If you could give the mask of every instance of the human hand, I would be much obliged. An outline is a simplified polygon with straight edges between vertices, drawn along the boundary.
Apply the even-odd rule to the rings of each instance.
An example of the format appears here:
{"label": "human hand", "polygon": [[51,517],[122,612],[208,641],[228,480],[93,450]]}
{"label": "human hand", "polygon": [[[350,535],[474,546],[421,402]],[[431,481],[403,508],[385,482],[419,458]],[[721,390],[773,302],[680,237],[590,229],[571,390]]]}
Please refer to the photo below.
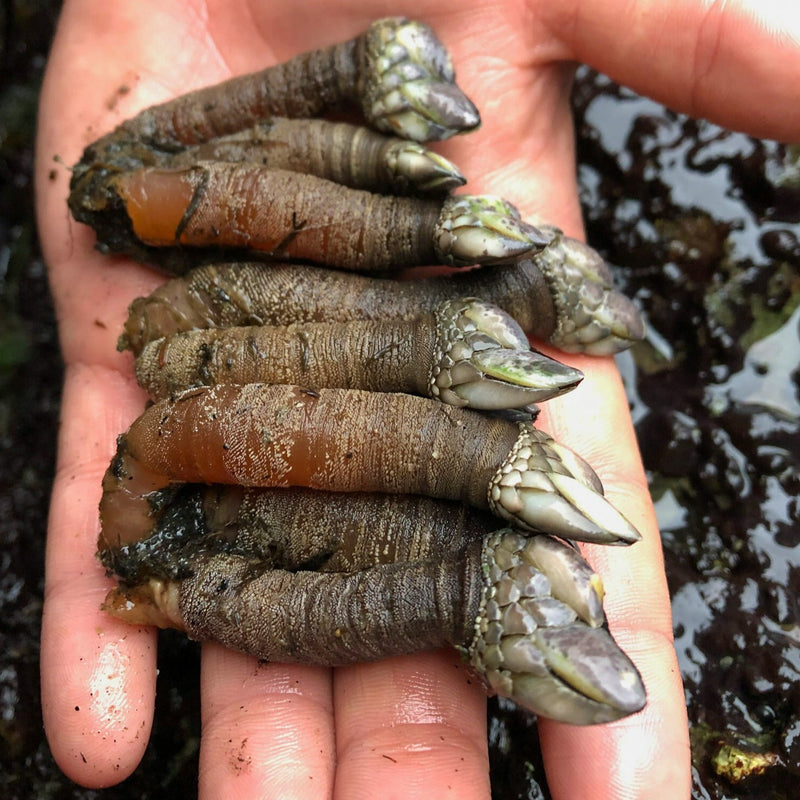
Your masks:
{"label": "human hand", "polygon": [[[71,222],[66,209],[67,174],[52,163],[55,154],[71,165],[90,141],[149,104],[353,35],[385,13],[407,13],[431,24],[453,54],[460,84],[481,109],[484,128],[441,147],[469,176],[469,191],[502,194],[521,208],[524,217],[552,222],[580,236],[568,94],[572,71],[568,61],[581,59],[674,106],[761,134],[797,139],[798,121],[791,102],[798,48],[780,44],[729,3],[722,12],[697,2],[638,3],[635,18],[622,22],[618,3],[498,3],[472,7],[444,2],[389,8],[368,0],[335,16],[331,3],[160,2],[109,5],[87,0],[70,0],[65,6],[42,97],[38,169],[40,229],[57,308],[66,369],[59,462],[51,509],[42,651],[43,710],[52,752],[68,776],[88,786],[106,786],[120,781],[136,767],[148,739],[156,680],[154,632],[122,625],[98,611],[110,583],[94,558],[101,477],[112,454],[115,438],[141,411],[145,398],[133,380],[129,357],[114,349],[129,300],[152,290],[164,278],[137,264],[116,265],[92,250],[93,233]],[[484,700],[450,653],[431,653],[332,671],[308,667],[265,665],[212,644],[203,646],[201,796],[324,796],[336,793],[351,799],[380,792],[397,797],[489,797]],[[570,358],[588,376],[578,391],[548,403],[540,425],[588,459],[600,473],[610,498],[645,535],[634,548],[584,548],[607,585],[606,609],[613,633],[643,673],[650,701],[642,713],[612,725],[582,729],[542,720],[539,726],[553,797],[679,797],[688,795],[688,742],[657,531],[621,385],[612,362],[601,358]],[[249,768],[231,771],[230,759],[244,755]]]}

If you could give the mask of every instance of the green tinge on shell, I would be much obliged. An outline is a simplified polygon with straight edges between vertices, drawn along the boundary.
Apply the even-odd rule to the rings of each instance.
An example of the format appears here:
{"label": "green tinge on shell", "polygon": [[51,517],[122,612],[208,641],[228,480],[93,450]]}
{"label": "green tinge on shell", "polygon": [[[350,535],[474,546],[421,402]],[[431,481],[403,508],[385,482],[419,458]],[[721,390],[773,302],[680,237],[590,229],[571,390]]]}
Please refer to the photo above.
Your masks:
{"label": "green tinge on shell", "polygon": [[435,245],[437,256],[442,262],[458,265],[507,263],[539,252],[553,240],[551,235],[520,219],[519,212],[505,200],[492,196],[459,195],[445,200],[436,226]]}
{"label": "green tinge on shell", "polygon": [[446,49],[428,25],[398,17],[377,20],[366,33],[365,60],[363,67],[363,110],[370,123],[380,130],[418,141],[440,140],[477,127],[480,123],[480,116],[474,105],[455,83],[455,74],[451,59]]}
{"label": "green tinge on shell", "polygon": [[496,305],[474,298],[467,298],[447,303],[451,308],[458,309],[457,325],[462,329],[468,329],[468,321],[473,323],[476,329],[488,335],[504,348],[525,349],[529,347],[527,336],[522,328],[510,314]]}
{"label": "green tinge on shell", "polygon": [[604,628],[569,626],[563,628],[537,629],[535,637],[549,667],[570,686],[588,698],[618,710],[620,716],[641,710],[644,703],[644,690],[639,673]]}
{"label": "green tinge on shell", "polygon": [[566,603],[574,609],[582,620],[593,627],[598,627],[606,623],[603,608],[604,588],[601,578],[575,548],[550,536],[533,536],[528,539],[521,557],[535,566],[547,575],[550,582],[552,595]]}
{"label": "green tinge on shell", "polygon": [[522,350],[496,349],[476,352],[470,361],[483,372],[491,377],[511,383],[517,386],[540,390],[555,390],[559,393],[575,387],[584,377],[582,372],[545,356],[537,351]]}
{"label": "green tinge on shell", "polygon": [[551,447],[552,437],[529,424],[520,423],[520,436],[490,482],[488,489],[488,503],[492,512],[526,530],[555,534],[565,538],[605,544],[631,544],[642,537],[628,520],[606,500],[589,479],[593,473],[590,467],[575,469],[584,461],[574,453],[570,459],[560,459],[559,452],[565,446]]}
{"label": "green tinge on shell", "polygon": [[548,286],[553,303],[557,310],[557,329],[548,337],[551,343],[568,352],[582,352],[598,356],[611,355],[627,348],[644,337],[644,325],[641,315],[631,300],[614,289],[610,269],[598,253],[586,244],[560,234],[555,228],[543,225],[543,231],[554,237],[551,244],[533,256],[533,262],[541,271]]}
{"label": "green tinge on shell", "polygon": [[582,378],[582,373],[530,349],[526,335],[519,324],[506,312],[498,307],[474,298],[464,298],[442,303],[435,311],[436,322],[437,352],[432,363],[429,381],[431,395],[451,404],[486,410],[525,408],[574,388]]}

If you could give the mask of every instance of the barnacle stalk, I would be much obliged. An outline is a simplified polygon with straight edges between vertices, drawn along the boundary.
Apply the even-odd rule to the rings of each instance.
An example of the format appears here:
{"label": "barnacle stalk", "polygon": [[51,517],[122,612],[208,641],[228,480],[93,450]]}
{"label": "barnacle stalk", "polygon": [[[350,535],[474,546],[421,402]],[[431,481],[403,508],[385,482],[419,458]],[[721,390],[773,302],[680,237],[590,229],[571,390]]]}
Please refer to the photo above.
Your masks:
{"label": "barnacle stalk", "polygon": [[441,42],[429,26],[403,18],[386,18],[373,23],[363,37],[363,62],[359,95],[364,118],[378,129],[417,141],[442,140],[461,132],[472,130],[480,124],[480,116],[474,105],[455,84],[455,74],[451,58]]}
{"label": "barnacle stalk", "polygon": [[154,399],[201,385],[258,383],[299,384],[312,388],[362,389],[383,392],[405,392],[437,397],[448,404],[490,410],[528,407],[575,387],[583,373],[530,350],[524,332],[505,311],[473,298],[442,302],[433,313],[423,313],[414,320],[360,321],[297,324],[284,327],[253,326],[183,332],[147,345],[135,362],[137,381]]}
{"label": "barnacle stalk", "polygon": [[421,144],[382,134],[365,127],[320,119],[269,118],[245,130],[187,148],[177,154],[158,154],[160,165],[166,167],[185,167],[206,161],[246,162],[313,175],[353,188],[390,194],[445,193],[466,184],[466,178],[452,162]]}
{"label": "barnacle stalk", "polygon": [[[178,331],[252,324],[288,325],[292,322],[353,319],[372,320],[392,318],[410,319],[448,299],[474,295],[503,308],[530,334],[563,349],[577,351],[583,346],[571,333],[579,325],[585,328],[587,307],[579,298],[590,291],[606,298],[598,307],[600,317],[613,313],[611,325],[598,321],[607,331],[607,335],[585,345],[593,352],[622,350],[637,342],[644,330],[637,309],[627,298],[609,287],[609,278],[586,279],[587,287],[579,284],[570,291],[580,301],[573,307],[556,299],[551,288],[561,279],[555,273],[560,267],[550,259],[563,250],[557,237],[540,255],[508,265],[461,271],[449,275],[412,281],[370,277],[296,264],[274,264],[268,269],[257,263],[208,265],[199,267],[185,277],[169,281],[147,297],[134,300],[119,347],[138,353],[146,343]],[[544,263],[548,278],[537,264]]]}
{"label": "barnacle stalk", "polygon": [[442,139],[476,128],[481,120],[474,105],[457,86],[450,55],[427,25],[402,18],[387,18],[374,22],[365,33],[347,41],[297,55],[285,62],[188,93],[146,109],[87,147],[74,176],[112,162],[116,168],[131,169],[192,146],[242,131],[267,118],[282,117],[305,120],[356,105],[368,123],[382,131],[419,141]]}
{"label": "barnacle stalk", "polygon": [[[126,585],[135,585],[155,576],[178,579],[191,575],[196,557],[202,553],[231,553],[245,556],[266,566],[294,571],[352,572],[382,563],[445,559],[460,556],[468,545],[498,529],[497,517],[457,502],[415,495],[357,492],[332,492],[302,488],[263,488],[193,483],[169,487],[151,495],[151,514],[136,536],[127,535],[118,525],[127,523],[129,518],[119,518],[99,535],[98,555],[103,565]],[[579,557],[576,550],[549,539],[562,550]],[[581,596],[574,569],[569,570],[572,582]]]}
{"label": "barnacle stalk", "polygon": [[314,175],[353,188],[388,194],[445,193],[467,182],[460,170],[449,160],[420,144],[380,133],[366,127],[321,119],[299,119],[268,117],[245,129],[173,152],[149,148],[141,141],[123,141],[91,146],[84,159],[73,169],[70,204],[75,215],[89,214],[95,205],[102,205],[109,176],[117,172],[156,166],[167,168],[190,167],[202,162],[252,163],[267,167]]}
{"label": "barnacle stalk", "polygon": [[271,257],[304,259],[352,270],[379,271],[439,263],[457,264],[506,263],[542,250],[553,237],[522,221],[511,204],[496,198],[469,197],[437,199],[385,196],[349,188],[315,176],[248,163],[202,162],[194,167],[172,168],[149,167],[111,175],[97,187],[98,194],[88,205],[82,195],[71,197],[75,216],[96,229],[99,249],[129,254],[179,273],[225,249],[258,251]]}
{"label": "barnacle stalk", "polygon": [[335,491],[372,491],[419,494],[462,501],[490,510],[524,528],[591,542],[629,544],[641,538],[631,524],[603,498],[601,482],[584,460],[528,423],[517,424],[411,395],[332,389],[309,390],[298,386],[252,384],[237,386],[223,384],[187,391],[149,407],[119,440],[118,452],[105,479],[101,511],[102,527],[128,526],[126,506],[147,511],[147,497],[129,491],[140,471],[148,478],[141,484],[151,491],[176,482],[222,483],[255,486],[304,486]]}
{"label": "barnacle stalk", "polygon": [[354,572],[286,571],[247,555],[207,552],[199,554],[185,577],[153,576],[136,585],[111,590],[103,608],[130,623],[177,627],[197,639],[213,639],[263,659],[337,666],[447,645],[457,646],[490,689],[543,716],[577,724],[601,723],[633,713],[645,704],[645,692],[637,671],[603,627],[601,580],[576,551],[548,537],[527,537],[504,529],[466,546],[462,554],[404,562],[364,562]]}
{"label": "barnacle stalk", "polygon": [[[102,532],[98,542],[99,556],[105,567],[127,585],[135,585],[154,577],[180,579],[191,575],[198,554],[231,553],[245,556],[265,566],[290,570],[313,569],[326,572],[352,572],[382,563],[446,559],[462,555],[469,544],[497,530],[497,517],[456,502],[403,494],[329,492],[302,488],[246,488],[237,486],[187,484],[162,490],[157,503],[151,494],[151,514],[137,537],[124,536],[120,530]],[[537,567],[548,575],[553,596],[571,606],[586,623],[596,628],[604,624],[602,604],[604,593],[601,579],[575,548],[549,536],[530,536],[525,548]]]}

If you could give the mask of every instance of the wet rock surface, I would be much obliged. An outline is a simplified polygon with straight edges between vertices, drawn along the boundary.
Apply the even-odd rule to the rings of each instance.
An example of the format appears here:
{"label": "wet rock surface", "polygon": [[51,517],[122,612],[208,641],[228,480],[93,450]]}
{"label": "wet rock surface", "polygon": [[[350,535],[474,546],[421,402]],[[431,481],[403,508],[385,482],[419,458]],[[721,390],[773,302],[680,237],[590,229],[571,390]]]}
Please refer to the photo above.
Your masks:
{"label": "wet rock surface", "polygon": [[[620,283],[646,311],[652,331],[649,340],[621,361],[664,538],[679,654],[692,728],[696,799],[788,798],[800,775],[800,619],[796,586],[800,585],[799,508],[800,460],[800,310],[800,156],[796,150],[738,135],[669,112],[585,70],[575,91],[582,196],[589,240],[617,267]],[[38,645],[47,503],[53,471],[61,372],[52,308],[33,224],[31,161],[38,88],[59,2],[0,5],[0,539],[0,788],[6,799],[195,796],[199,736],[197,648],[179,636],[161,636],[156,725],[143,765],[122,786],[100,792],[76,788],[56,769],[43,736],[38,695]],[[503,800],[549,798],[533,718],[503,701],[492,701],[489,722],[495,796]]]}

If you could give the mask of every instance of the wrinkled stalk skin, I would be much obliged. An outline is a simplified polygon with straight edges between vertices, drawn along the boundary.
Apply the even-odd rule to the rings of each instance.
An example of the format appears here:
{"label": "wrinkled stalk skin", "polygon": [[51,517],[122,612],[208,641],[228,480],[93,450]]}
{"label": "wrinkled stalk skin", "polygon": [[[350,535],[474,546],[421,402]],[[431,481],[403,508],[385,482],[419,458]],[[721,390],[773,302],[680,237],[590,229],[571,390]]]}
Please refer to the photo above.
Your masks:
{"label": "wrinkled stalk skin", "polygon": [[471,297],[441,304],[433,313],[422,314],[414,320],[354,321],[343,323],[304,323],[285,327],[257,326],[183,332],[147,345],[135,362],[137,381],[155,399],[192,387],[225,383],[241,384],[252,383],[300,384],[308,388],[351,388],[383,392],[403,392],[434,397],[454,406],[496,410],[529,407],[575,386],[583,374],[529,349],[527,338],[515,321],[498,308]]}
{"label": "wrinkled stalk skin", "polygon": [[100,558],[105,567],[127,585],[135,585],[152,578],[182,579],[192,574],[197,555],[226,553],[251,559],[264,566],[295,571],[353,572],[383,563],[445,559],[461,554],[467,544],[477,540],[499,527],[496,517],[460,503],[417,496],[374,493],[335,493],[297,487],[290,489],[249,488],[235,486],[186,484],[166,489],[160,503],[151,506],[151,516],[139,519],[137,535],[121,546],[113,531],[126,522],[123,511],[115,518],[107,519],[98,543]]}
{"label": "wrinkled stalk skin", "polygon": [[463,185],[467,181],[454,166],[441,156],[415,143],[381,134],[360,126],[318,119],[296,120],[276,117],[259,123],[247,130],[186,149],[174,155],[166,155],[158,162],[145,162],[140,166],[189,167],[199,162],[215,161],[256,163],[265,167],[314,175],[352,188],[387,194],[403,194],[429,191],[443,193]]}
{"label": "wrinkled stalk skin", "polygon": [[247,486],[301,486],[338,491],[377,491],[420,494],[464,501],[478,508],[486,508],[489,481],[519,435],[515,424],[409,395],[323,389],[314,392],[291,386],[252,384],[244,386],[221,385],[188,391],[150,407],[133,423],[127,435],[127,456],[172,482],[229,483]]}
{"label": "wrinkled stalk skin", "polygon": [[[254,172],[253,145],[244,146],[247,165],[226,179],[223,166],[211,167],[182,188],[194,189],[183,208],[174,200],[180,189],[172,186],[173,201],[168,210],[174,223],[164,244],[194,243],[198,248],[191,254],[159,251],[138,220],[125,184],[133,181],[152,198],[165,192],[165,180],[148,180],[139,173],[193,158],[187,151],[226,135],[248,137],[277,115],[306,119],[356,102],[372,126],[413,140],[440,139],[475,127],[481,122],[474,106],[454,83],[454,71],[446,49],[426,25],[401,18],[389,18],[375,22],[365,34],[351,41],[295,57],[284,64],[188,94],[146,110],[87,147],[71,176],[69,206],[76,219],[96,229],[100,251],[122,253],[177,273],[212,258],[205,247],[252,248],[258,228],[237,227],[234,207],[201,210],[209,225],[201,232],[190,222],[204,196],[211,204],[224,203],[225,189],[244,188],[255,201],[261,185]],[[309,139],[286,151],[290,167],[337,177],[384,186],[387,179],[403,193],[410,182],[422,191],[449,189],[465,182],[449,162],[433,153],[396,142],[387,146],[346,126],[326,126],[325,122],[304,122],[293,126],[309,132]],[[273,221],[264,250],[271,251],[297,232],[284,215]],[[380,239],[383,225],[371,230],[351,233],[354,238]],[[206,148],[211,157],[226,156],[225,142]],[[337,258],[336,247],[328,255],[325,246],[311,248],[319,258]],[[421,263],[428,263],[433,241],[426,241]],[[424,225],[425,210],[415,207],[417,225]],[[167,207],[163,204],[147,213],[159,218]],[[342,210],[332,189],[324,197]],[[263,210],[263,205],[251,201],[248,213]],[[226,152],[240,162],[242,148]],[[232,241],[224,242],[219,237],[225,230]],[[352,214],[359,216],[358,203],[355,199]],[[401,203],[398,212],[402,216],[409,210]],[[380,149],[382,163],[372,160]],[[369,269],[392,268],[377,264]]]}
{"label": "wrinkled stalk skin", "polygon": [[[419,141],[444,138],[475,127],[481,122],[477,110],[454,83],[454,73],[447,51],[427,26],[397,17],[376,21],[366,33],[356,39],[301,55],[258,73],[238,77],[147,109],[87,147],[71,178],[69,205],[75,218],[97,229],[102,250],[127,253],[147,262],[159,263],[153,248],[130,239],[130,230],[125,228],[124,209],[110,184],[114,176],[140,168],[168,165],[173,155],[223,136],[240,134],[258,122],[277,116],[305,119],[354,104],[360,106],[368,123],[383,131]],[[460,185],[464,178],[447,162],[433,155],[423,168],[425,172],[444,169],[446,186]],[[361,167],[351,170],[334,154],[322,171],[363,173]],[[332,148],[348,147],[341,134],[325,135]],[[319,152],[307,151],[305,161],[325,161]],[[172,269],[178,270],[182,261],[172,256]],[[425,189],[440,188],[438,176]],[[370,153],[363,153],[366,170]],[[358,142],[359,150],[368,145]]]}
{"label": "wrinkled stalk skin", "polygon": [[[401,18],[388,18],[374,22],[365,33],[351,40],[294,56],[285,62],[183,95],[165,103],[146,109],[88,148],[82,163],[101,160],[120,142],[142,141],[151,149],[173,152],[242,130],[258,120],[270,117],[310,118],[353,105],[360,107],[368,122],[390,133],[402,130],[405,138],[413,138],[396,118],[414,110],[402,96],[404,83],[440,84],[446,93],[443,99],[450,100],[451,114],[445,112],[438,125],[434,119],[425,130],[430,139],[443,138],[478,126],[480,119],[474,107],[455,85],[455,76],[450,58],[442,44],[427,25]],[[417,108],[417,113],[440,115],[435,94],[420,98],[434,100],[431,109]]]}
{"label": "wrinkled stalk skin", "polygon": [[84,203],[79,196],[72,199],[81,203],[78,218],[95,229],[101,251],[122,253],[160,265],[169,272],[181,273],[226,251],[256,253],[266,258],[294,258],[362,272],[376,272],[436,264],[466,266],[478,263],[508,263],[545,247],[553,237],[520,219],[518,211],[510,203],[491,196],[462,196],[433,200],[397,197],[356,190],[315,176],[248,163],[200,162],[192,167],[173,169],[148,167],[115,174],[96,187],[98,196]]}
{"label": "wrinkled stalk skin", "polygon": [[[112,590],[104,608],[123,619],[185,630],[191,638],[214,640],[262,659],[339,666],[435,648],[445,644],[457,646],[492,690],[510,697],[536,713],[576,724],[589,724],[616,719],[639,710],[645,702],[644,688],[636,670],[604,628],[597,586],[581,580],[580,573],[591,568],[569,548],[546,537],[525,537],[506,529],[466,543],[459,552],[434,559],[372,563],[378,550],[368,551],[360,569],[348,572],[288,571],[248,554],[209,551],[196,553],[185,577],[149,577],[142,583]],[[573,559],[573,580],[565,582],[557,569],[548,578],[555,547],[556,560]],[[587,604],[573,590],[582,583],[591,597],[595,618],[586,619]]]}
{"label": "wrinkled stalk skin", "polygon": [[259,326],[185,332],[153,343],[146,348],[136,361],[136,379],[152,398],[162,398],[191,387],[224,383],[255,383],[296,384],[311,388],[357,388],[371,391],[402,392],[429,395],[429,375],[435,356],[437,340],[434,318],[429,313],[413,321],[301,324],[282,328]]}
{"label": "wrinkled stalk skin", "polygon": [[[312,175],[356,189],[388,194],[444,193],[465,183],[465,179],[455,166],[441,156],[416,143],[380,134],[363,127],[324,120],[271,118],[240,132],[174,152],[152,149],[140,140],[112,139],[104,145],[92,145],[73,171],[69,205],[76,219],[90,225],[100,225],[109,248],[122,248],[126,239],[112,231],[113,224],[130,226],[121,216],[123,212],[113,185],[113,176],[147,167],[170,169],[191,167],[204,162],[248,163],[275,170],[285,170]],[[129,241],[126,247],[140,249],[144,255],[153,252],[142,245]]]}
{"label": "wrinkled stalk skin", "polygon": [[[150,406],[119,440],[117,453],[106,475],[101,512],[103,535],[111,546],[121,546],[141,539],[141,520],[168,484],[189,482],[278,487],[298,486],[342,492],[363,491],[422,494],[443,499],[460,500],[477,508],[486,508],[528,530],[550,532],[577,540],[628,545],[642,537],[630,523],[604,499],[598,477],[585,461],[528,422],[516,423],[410,395],[335,389],[308,390],[295,386],[252,384],[240,386],[224,384],[190,390]],[[139,467],[151,492],[143,496],[127,490],[127,485],[136,486]],[[113,509],[120,519],[112,521],[105,509]],[[124,514],[128,501],[136,513]]]}
{"label": "wrinkled stalk skin", "polygon": [[497,528],[499,522],[491,514],[460,503],[413,495],[370,493],[335,493],[296,488],[289,490],[246,490],[237,517],[237,543],[245,553],[268,550],[279,568],[293,570],[306,569],[313,564],[315,569],[327,572],[352,572],[383,563],[441,560],[461,555],[466,547]]}
{"label": "wrinkled stalk skin", "polygon": [[391,197],[348,188],[314,176],[246,164],[207,163],[178,171],[148,168],[110,177],[107,202],[83,217],[96,231],[103,251],[118,252],[161,266],[173,273],[180,273],[227,250],[234,252],[256,251],[273,258],[294,258],[325,263],[338,268],[368,272],[439,263],[433,236],[442,207],[441,202],[412,198]]}
{"label": "wrinkled stalk skin", "polygon": [[[241,558],[219,556],[200,560],[191,581],[184,581],[180,593],[180,610],[187,633],[195,639],[212,639],[267,660],[340,666],[465,642],[471,637],[480,596],[479,557],[447,561],[423,561],[386,564],[354,573],[287,572],[280,570],[261,570]],[[467,548],[480,549],[479,541]]]}
{"label": "wrinkled stalk skin", "polygon": [[[110,141],[142,141],[151,148],[175,153],[188,145],[197,145],[219,136],[235,133],[251,125],[253,121],[273,116],[304,118],[320,116],[324,111],[347,105],[355,100],[355,88],[358,84],[358,40],[345,42],[297,56],[261,71],[232,78],[224,82],[182,95],[168,102],[146,109],[91,146],[101,153],[106,151]],[[89,150],[83,161],[91,160]]]}
{"label": "wrinkled stalk skin", "polygon": [[[370,493],[336,493],[302,488],[280,489],[215,485],[185,484],[165,489],[150,518],[144,521],[138,538],[125,545],[109,544],[110,536],[100,535],[98,555],[105,567],[129,587],[154,579],[181,580],[193,574],[197,556],[223,554],[238,555],[266,568],[328,572],[355,572],[381,564],[418,561],[442,561],[463,556],[467,546],[497,530],[496,517],[463,504],[413,495]],[[605,620],[602,605],[604,591],[601,579],[575,548],[546,534],[525,538],[527,560],[547,575],[552,596],[568,604],[590,627],[602,626]]]}
{"label": "wrinkled stalk skin", "polygon": [[101,529],[98,548],[115,547],[140,540],[143,532],[151,530],[159,512],[159,503],[168,500],[167,490],[170,482],[167,476],[153,471],[129,455],[126,433],[117,438],[117,450],[104,476],[102,484],[103,492],[99,506]]}
{"label": "wrinkled stalk skin", "polygon": [[486,267],[423,280],[403,281],[348,274],[309,266],[285,264],[230,264],[200,266],[187,276],[170,280],[147,297],[134,300],[119,347],[138,354],[147,343],[180,331],[209,328],[251,325],[287,325],[297,322],[399,319],[412,319],[422,311],[431,311],[443,301],[469,296],[479,297],[504,309],[530,334],[548,341],[556,329],[555,307],[542,274],[531,260],[524,260],[516,264],[499,267]]}
{"label": "wrinkled stalk skin", "polygon": [[[221,264],[201,266],[185,277],[174,279],[132,304],[120,346],[138,354],[146,343],[185,329],[249,325],[288,325],[294,322],[336,320],[410,318],[451,298],[475,296],[499,306],[513,317],[529,335],[569,351],[605,354],[626,349],[645,335],[641,316],[629,299],[612,288],[605,263],[578,276],[563,264],[564,256],[592,250],[576,241],[561,236],[535,257],[504,266],[490,266],[422,280],[400,281],[348,274],[304,265]],[[573,301],[565,303],[559,296],[568,286]]]}
{"label": "wrinkled stalk skin", "polygon": [[130,241],[130,228],[115,233],[113,225],[125,225],[125,212],[119,198],[108,185],[113,177],[123,172],[160,165],[189,146],[205,143],[218,136],[236,133],[252,125],[254,121],[275,115],[313,118],[327,105],[345,99],[357,79],[355,62],[357,47],[354,41],[310,54],[302,55],[258,73],[243,76],[178,97],[169,102],[146,109],[87,147],[71,178],[69,205],[75,219],[97,228],[100,239],[108,242],[102,247],[132,253],[144,261],[155,261],[153,250]]}

